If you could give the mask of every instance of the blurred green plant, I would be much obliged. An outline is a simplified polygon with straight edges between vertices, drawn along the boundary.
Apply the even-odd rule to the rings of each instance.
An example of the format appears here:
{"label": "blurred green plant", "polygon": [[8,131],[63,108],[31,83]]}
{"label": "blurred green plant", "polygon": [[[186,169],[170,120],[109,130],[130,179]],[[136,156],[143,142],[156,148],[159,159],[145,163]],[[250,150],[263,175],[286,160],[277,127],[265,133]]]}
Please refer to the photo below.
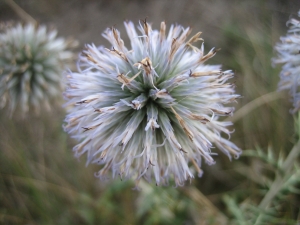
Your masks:
{"label": "blurred green plant", "polygon": [[259,225],[260,224],[296,224],[300,217],[299,205],[300,201],[296,198],[300,193],[300,166],[298,162],[298,157],[300,153],[300,138],[285,158],[283,153],[274,158],[275,152],[273,149],[269,148],[267,154],[259,148],[256,150],[246,150],[243,155],[252,159],[255,157],[259,159],[257,165],[260,169],[256,170],[252,167],[244,166],[247,170],[239,170],[244,171],[244,176],[253,178],[252,180],[258,191],[254,192],[246,191],[235,196],[225,195],[223,198],[229,210],[233,216],[231,224]]}
{"label": "blurred green plant", "polygon": [[[232,121],[240,120],[240,123],[236,123],[235,129],[243,130],[240,137],[244,149],[252,149],[255,145],[257,150],[248,150],[243,152],[244,160],[235,164],[235,171],[243,175],[239,180],[239,187],[234,188],[232,192],[225,194],[223,198],[228,212],[229,224],[256,224],[295,224],[300,220],[299,207],[299,189],[300,182],[298,157],[300,146],[299,138],[294,136],[292,126],[299,123],[294,123],[293,118],[289,113],[288,96],[284,93],[273,92],[277,89],[279,77],[279,69],[271,67],[271,59],[273,55],[273,47],[280,30],[276,25],[276,20],[267,13],[262,17],[256,17],[248,21],[249,25],[244,28],[237,26],[228,25],[225,31],[234,45],[233,49],[239,56],[236,60],[228,63],[235,63],[246,77],[236,82],[244,85],[237,85],[243,88],[242,92],[244,97],[242,107],[235,115]],[[263,23],[256,22],[261,19]],[[300,132],[296,128],[296,133]]]}
{"label": "blurred green plant", "polygon": [[[224,29],[224,34],[225,38],[222,39],[223,53],[220,57],[225,57],[229,54],[233,54],[236,56],[227,60],[228,66],[237,69],[236,78],[237,92],[243,96],[237,107],[243,107],[243,113],[239,115],[238,122],[234,117],[235,125],[234,129],[240,131],[232,135],[236,137],[240,140],[240,148],[247,149],[253,147],[253,143],[265,147],[271,144],[279,147],[279,149],[292,146],[288,141],[293,132],[290,128],[293,123],[292,118],[287,110],[290,106],[286,93],[280,93],[276,92],[279,79],[279,69],[272,66],[271,59],[274,55],[273,51],[273,47],[279,36],[280,30],[273,16],[271,11],[264,8],[257,8],[256,17],[253,18],[250,11],[242,10],[237,13],[243,21],[239,23],[228,22]],[[253,108],[247,108],[259,98],[262,104],[255,105]],[[240,113],[238,109],[236,113]]]}
{"label": "blurred green plant", "polygon": [[140,193],[137,199],[137,210],[136,214],[141,222],[140,224],[150,225],[153,224],[187,224],[196,223],[193,218],[196,218],[193,214],[197,213],[195,209],[195,203],[182,192],[177,189],[173,187],[168,187],[160,188],[152,185],[145,182],[140,182]]}

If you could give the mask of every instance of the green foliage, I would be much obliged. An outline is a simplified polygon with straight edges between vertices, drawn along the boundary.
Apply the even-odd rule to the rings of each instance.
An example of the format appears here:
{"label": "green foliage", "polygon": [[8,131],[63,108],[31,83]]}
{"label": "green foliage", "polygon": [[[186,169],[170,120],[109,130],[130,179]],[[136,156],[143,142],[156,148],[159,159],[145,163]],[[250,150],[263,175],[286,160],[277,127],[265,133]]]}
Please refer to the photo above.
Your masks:
{"label": "green foliage", "polygon": [[176,224],[193,223],[192,218],[192,213],[195,206],[195,203],[181,192],[173,187],[154,187],[146,183],[142,183],[140,186],[141,188],[139,196],[137,200],[137,215],[142,222],[141,224],[149,225],[152,224]]}
{"label": "green foliage", "polygon": [[[250,157],[257,157],[262,164],[262,168],[268,168],[272,170],[272,174],[271,175],[262,171],[258,176],[263,180],[269,180],[263,185],[257,183],[255,188],[260,189],[262,191],[252,193],[246,192],[237,198],[237,195],[233,194],[233,196],[225,195],[223,199],[226,204],[229,211],[233,215],[232,224],[279,224],[295,224],[297,219],[299,216],[299,200],[296,199],[300,192],[300,170],[299,165],[297,162],[297,157],[290,160],[289,157],[285,158],[281,155],[275,159],[273,150],[269,149],[267,154],[262,152],[259,148],[257,151],[246,151],[245,156]],[[297,152],[296,157],[300,152],[300,142],[298,142],[290,153]],[[239,200],[243,198],[243,202]],[[261,201],[256,201],[261,198]]]}
{"label": "green foliage", "polygon": [[[246,192],[238,194],[226,195],[222,198],[227,206],[228,211],[232,214],[232,224],[253,224],[257,225],[262,224],[295,224],[299,219],[300,214],[299,211],[300,177],[299,157],[300,153],[300,141],[299,139],[285,157],[283,151],[276,153],[270,146],[266,152],[259,148],[255,150],[250,150],[244,151],[244,156],[248,158],[253,166],[246,166],[245,176],[259,178],[259,180],[253,179],[255,189],[260,190],[259,192]],[[296,126],[296,133],[299,133],[299,126]],[[294,124],[298,124],[296,120]],[[251,175],[254,171],[255,175]]]}

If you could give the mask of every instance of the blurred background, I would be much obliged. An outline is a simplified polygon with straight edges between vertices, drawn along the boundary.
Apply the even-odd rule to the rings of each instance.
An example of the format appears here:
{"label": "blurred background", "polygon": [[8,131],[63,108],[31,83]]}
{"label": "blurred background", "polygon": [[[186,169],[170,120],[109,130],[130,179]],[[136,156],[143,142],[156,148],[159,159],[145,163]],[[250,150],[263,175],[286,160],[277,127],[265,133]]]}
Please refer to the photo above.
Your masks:
{"label": "blurred background", "polygon": [[[76,144],[61,130],[66,111],[59,106],[53,106],[50,112],[45,111],[38,115],[28,115],[25,120],[18,116],[8,119],[6,110],[0,110],[0,223],[5,224],[164,224],[234,224],[236,216],[232,209],[231,200],[238,206],[251,200],[252,204],[258,204],[268,189],[267,182],[275,177],[263,160],[244,155],[238,160],[229,161],[227,157],[221,154],[216,157],[216,164],[212,166],[203,165],[204,176],[194,179],[183,187],[157,187],[153,184],[141,183],[141,191],[133,191],[134,183],[130,181],[112,180],[101,182],[93,175],[99,169],[94,165],[85,166],[85,157],[79,161],[73,156],[72,147]],[[126,0],[122,1],[112,0],[15,0],[14,2],[41,24],[56,27],[59,36],[79,40],[79,46],[74,50],[78,54],[87,42],[110,47],[108,43],[100,34],[107,28],[113,26],[120,30],[123,40],[128,43],[123,24],[123,20],[130,20],[135,23],[145,18],[158,30],[161,21],[166,21],[167,26],[176,23],[193,28],[193,34],[202,30],[206,53],[213,47],[221,48],[217,55],[207,62],[211,64],[222,64],[224,70],[232,69],[235,73],[236,92],[243,96],[235,105],[236,109],[235,115],[227,120],[235,121],[231,141],[244,150],[259,148],[266,155],[268,149],[273,152],[275,158],[288,154],[297,137],[294,131],[294,117],[288,112],[292,106],[288,92],[276,92],[279,79],[280,66],[272,67],[271,58],[277,55],[272,48],[287,31],[286,21],[297,16],[300,5],[300,0],[213,0],[209,1],[193,0]],[[281,224],[294,224],[299,218],[300,195],[287,193],[280,203],[280,208],[275,214]],[[6,0],[0,0],[0,21],[24,21]],[[276,224],[272,222],[263,224]]]}

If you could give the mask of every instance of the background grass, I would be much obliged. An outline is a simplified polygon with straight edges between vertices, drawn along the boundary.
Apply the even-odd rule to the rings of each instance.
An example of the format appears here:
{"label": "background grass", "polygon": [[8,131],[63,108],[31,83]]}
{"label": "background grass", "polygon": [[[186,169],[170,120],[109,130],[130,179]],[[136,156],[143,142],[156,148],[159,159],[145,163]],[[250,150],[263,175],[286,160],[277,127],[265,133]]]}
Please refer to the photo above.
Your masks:
{"label": "background grass", "polygon": [[[261,157],[248,152],[238,160],[229,161],[227,157],[220,155],[216,157],[216,164],[212,166],[203,165],[204,174],[202,178],[196,178],[189,184],[182,188],[160,187],[141,182],[141,191],[132,191],[134,184],[130,181],[110,180],[102,183],[92,175],[99,169],[94,165],[85,166],[84,156],[79,162],[73,157],[72,148],[75,144],[62,130],[62,125],[65,114],[64,109],[54,106],[51,112],[43,112],[40,116],[30,115],[24,119],[18,114],[9,120],[5,110],[0,110],[0,223],[5,224],[235,224],[240,224],[238,218],[244,217],[253,218],[260,212],[248,209],[251,205],[255,208],[267,192],[276,175],[272,170],[268,158],[268,150],[274,154],[275,164],[287,155],[298,138],[294,132],[294,118],[288,111],[292,107],[288,94],[276,92],[279,76],[280,67],[274,68],[271,64],[271,59],[274,55],[273,47],[286,32],[285,22],[291,17],[295,17],[300,7],[299,0],[282,1],[276,0],[229,0],[199,1],[195,0],[183,1],[178,0],[116,1],[74,0],[65,1],[55,0],[16,0],[15,2],[40,23],[57,26],[60,36],[73,37],[80,41],[79,52],[87,42],[107,46],[107,42],[101,37],[101,33],[106,27],[114,25],[123,33],[122,37],[127,41],[122,23],[125,18],[135,22],[146,17],[157,28],[163,19],[169,25],[177,22],[185,26],[192,26],[194,33],[202,30],[207,52],[213,46],[223,49],[208,63],[215,64],[222,64],[224,69],[232,69],[236,75],[233,81],[236,85],[237,92],[243,96],[236,105],[236,114],[231,118],[235,123],[231,140],[244,150],[260,148],[263,153]],[[287,190],[276,203],[277,207],[272,216],[277,219],[262,224],[294,224],[300,220],[299,212],[300,198],[299,194]],[[16,13],[5,1],[0,1],[0,21],[21,20]],[[300,188],[297,180],[291,186]],[[255,224],[246,218],[247,224]],[[289,171],[291,176],[296,172]],[[245,209],[247,213],[239,213]]]}

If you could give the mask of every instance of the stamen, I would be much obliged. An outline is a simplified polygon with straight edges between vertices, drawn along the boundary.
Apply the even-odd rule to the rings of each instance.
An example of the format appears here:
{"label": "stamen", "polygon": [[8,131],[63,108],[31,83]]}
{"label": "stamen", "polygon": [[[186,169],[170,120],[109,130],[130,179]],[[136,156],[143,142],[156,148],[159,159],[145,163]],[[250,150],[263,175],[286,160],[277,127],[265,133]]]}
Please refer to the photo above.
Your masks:
{"label": "stamen", "polygon": [[180,116],[174,109],[171,105],[170,107],[171,109],[175,115],[175,116],[183,129],[191,141],[193,141],[194,135],[192,133],[187,127],[184,121]]}
{"label": "stamen", "polygon": [[165,41],[165,36],[166,26],[165,22],[161,22],[160,31],[160,41],[161,43],[164,39]]}
{"label": "stamen", "polygon": [[85,130],[82,132],[84,132],[94,129],[102,124],[102,123],[89,127],[81,127]]}
{"label": "stamen", "polygon": [[87,99],[76,102],[76,105],[78,105],[91,102],[99,98],[90,98],[92,99]]}
{"label": "stamen", "polygon": [[88,61],[92,62],[93,63],[99,67],[102,68],[104,67],[101,67],[97,61],[89,54],[86,52],[82,52],[82,56],[86,57]]}
{"label": "stamen", "polygon": [[221,50],[220,48],[218,49],[213,48],[210,52],[201,58],[199,62],[203,63],[204,62],[213,57],[217,52]]}
{"label": "stamen", "polygon": [[113,47],[112,46],[112,50],[105,48],[105,50],[106,50],[113,54],[117,55],[123,59],[127,62],[129,62],[125,54],[124,53],[117,50]]}
{"label": "stamen", "polygon": [[121,90],[124,90],[124,86],[126,86],[130,84],[141,72],[140,70],[139,72],[132,77],[133,78],[128,78],[122,73],[118,74],[117,79],[123,84],[121,88],[123,89]]}
{"label": "stamen", "polygon": [[188,116],[190,117],[188,118],[195,120],[201,120],[199,121],[203,124],[207,124],[205,123],[209,122],[211,121],[206,118],[205,117],[194,114],[192,114]]}
{"label": "stamen", "polygon": [[148,18],[143,19],[145,20],[140,20],[143,22],[145,34],[148,36],[149,36],[149,28],[148,24],[146,20]]}
{"label": "stamen", "polygon": [[207,76],[212,75],[222,75],[222,71],[220,70],[216,70],[212,71],[205,71],[190,73],[190,76],[193,77]]}

